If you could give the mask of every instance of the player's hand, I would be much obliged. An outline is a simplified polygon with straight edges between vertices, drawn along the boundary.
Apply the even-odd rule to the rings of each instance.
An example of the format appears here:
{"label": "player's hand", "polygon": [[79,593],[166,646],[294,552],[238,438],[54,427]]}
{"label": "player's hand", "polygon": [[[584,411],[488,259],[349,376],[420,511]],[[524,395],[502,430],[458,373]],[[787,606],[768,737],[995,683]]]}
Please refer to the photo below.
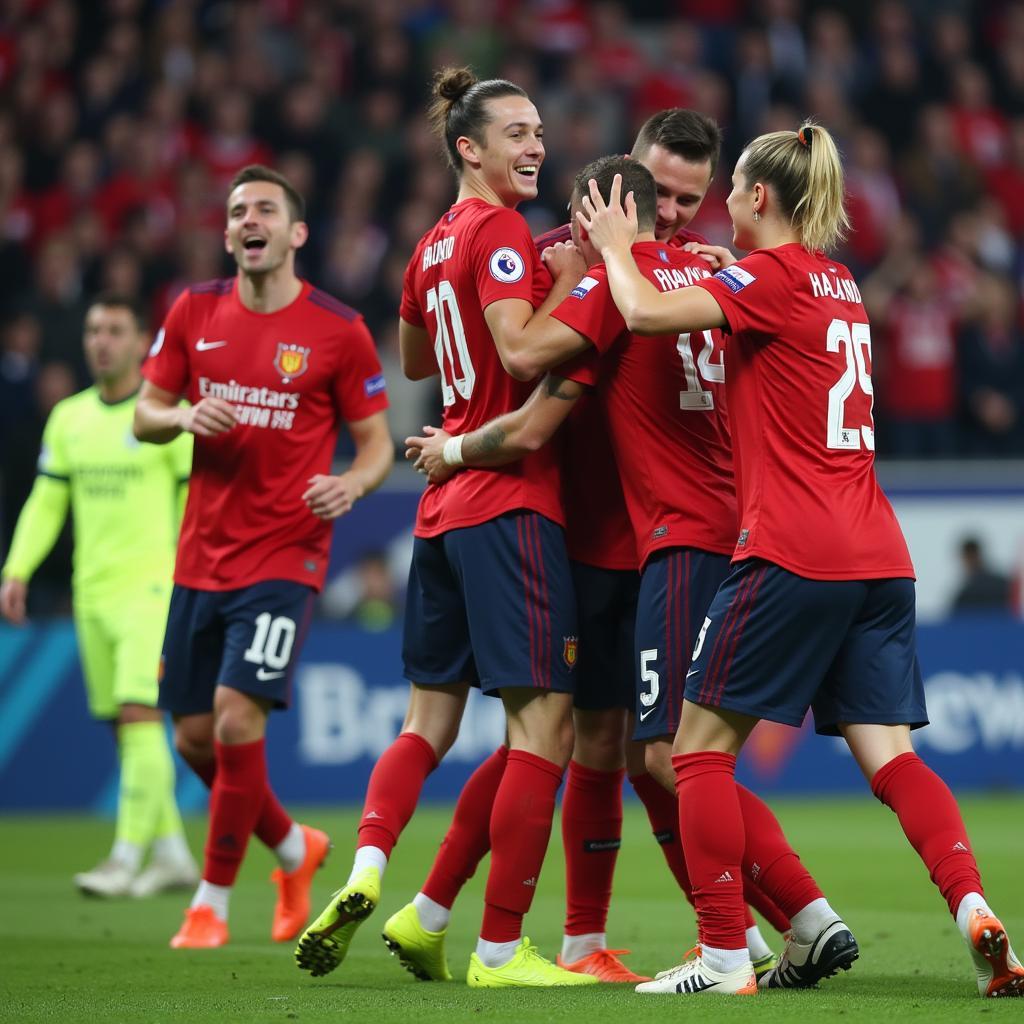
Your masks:
{"label": "player's hand", "polygon": [[635,241],[638,231],[638,225],[635,199],[632,191],[625,196],[625,211],[621,201],[622,176],[616,173],[613,180],[607,205],[600,194],[596,181],[592,178],[589,183],[589,194],[582,199],[582,210],[577,212],[576,217],[580,224],[588,233],[590,242],[603,254],[610,249],[629,249]]}
{"label": "player's hand", "polygon": [[687,242],[682,249],[687,252],[697,254],[709,264],[711,270],[718,271],[736,262],[736,256],[726,247],[694,242]]}
{"label": "player's hand", "polygon": [[443,483],[457,472],[457,467],[450,466],[444,461],[443,452],[445,443],[450,439],[451,435],[441,429],[429,425],[424,427],[424,436],[406,437],[406,459],[414,462],[414,469],[425,475],[430,483],[435,484]]}
{"label": "player's hand", "polygon": [[323,520],[332,520],[349,512],[357,500],[363,496],[364,489],[352,473],[344,473],[338,476],[318,474],[309,479],[310,486],[302,496],[303,501],[314,515]]}
{"label": "player's hand", "polygon": [[181,424],[183,430],[201,437],[210,437],[225,433],[233,428],[238,423],[234,405],[223,399],[215,397],[205,397],[193,406],[181,408]]}
{"label": "player's hand", "polygon": [[13,578],[5,578],[0,586],[0,614],[11,623],[19,626],[24,624],[26,619],[26,603],[28,587],[25,581]]}
{"label": "player's hand", "polygon": [[569,276],[574,282],[578,282],[585,274],[587,267],[586,261],[580,251],[572,241],[556,243],[544,249],[540,257],[555,281],[565,276]]}

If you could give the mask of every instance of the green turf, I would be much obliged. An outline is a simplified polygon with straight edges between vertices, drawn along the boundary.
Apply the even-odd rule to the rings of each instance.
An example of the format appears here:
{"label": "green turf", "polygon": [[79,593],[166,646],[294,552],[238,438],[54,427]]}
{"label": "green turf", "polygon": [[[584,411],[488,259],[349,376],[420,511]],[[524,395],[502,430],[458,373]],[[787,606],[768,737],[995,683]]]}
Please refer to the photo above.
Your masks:
{"label": "green turf", "polygon": [[[927,1021],[1022,1019],[1024,1001],[983,1001],[976,997],[968,957],[942,903],[888,811],[868,797],[840,802],[777,802],[777,810],[793,843],[858,937],[863,955],[852,971],[811,992],[777,992],[751,999],[640,997],[627,988],[478,992],[461,982],[479,923],[483,873],[473,880],[457,906],[448,947],[456,984],[418,983],[389,956],[378,934],[386,917],[415,893],[449,817],[447,809],[423,807],[406,833],[389,868],[381,907],[356,936],[346,963],[326,979],[313,979],[294,968],[290,948],[268,940],[273,891],[266,880],[273,863],[265,850],[254,844],[232,899],[232,944],[216,951],[171,951],[166,944],[180,922],[184,898],[170,895],[142,903],[88,901],[74,892],[69,876],[100,859],[109,841],[110,824],[76,817],[3,819],[0,829],[0,1019],[22,1022],[213,1022],[411,1022],[433,1024],[494,1019],[520,1022],[688,1020],[879,1021],[886,1018]],[[611,945],[632,948],[631,966],[652,972],[672,965],[693,941],[693,917],[675,889],[636,804],[629,804],[608,933]],[[1019,884],[1024,848],[1024,796],[964,800],[964,811],[987,882],[989,900],[1024,946],[1024,895]],[[562,917],[562,864],[555,841],[526,930],[550,957],[557,951]],[[315,910],[347,875],[355,813],[309,810],[302,819],[327,827],[338,845],[316,885]],[[203,822],[189,822],[194,850],[201,850]]]}

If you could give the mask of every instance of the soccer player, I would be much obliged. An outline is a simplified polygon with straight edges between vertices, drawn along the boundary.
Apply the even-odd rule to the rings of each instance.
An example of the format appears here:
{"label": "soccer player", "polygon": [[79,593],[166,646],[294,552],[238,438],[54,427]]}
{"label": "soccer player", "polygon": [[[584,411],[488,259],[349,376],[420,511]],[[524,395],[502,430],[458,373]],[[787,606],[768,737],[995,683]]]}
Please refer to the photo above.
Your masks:
{"label": "soccer player", "polygon": [[[736,529],[736,504],[724,398],[720,335],[709,333],[692,339],[674,334],[651,340],[630,338],[612,300],[598,254],[577,229],[573,234],[589,265],[586,276],[551,314],[542,340],[548,350],[566,353],[585,348],[588,354],[558,368],[522,408],[458,440],[442,432],[407,441],[434,481],[449,476],[459,448],[464,464],[483,466],[502,463],[547,442],[587,386],[598,384],[595,400],[606,416],[641,566],[635,642],[641,687],[635,689],[637,736],[646,742],[647,764],[658,777],[671,776],[671,737],[677,725],[689,655],[712,597],[727,573]],[[656,197],[653,177],[639,161],[609,156],[585,168],[577,178],[572,207],[577,210],[591,176],[607,194],[615,173],[623,174],[642,198],[643,231],[634,250],[650,279],[670,289],[708,275],[707,264],[698,256],[655,239]],[[751,916],[747,918],[747,939],[765,973],[775,961]],[[765,904],[787,929],[789,921],[751,882],[749,897]],[[452,857],[444,848],[425,890],[444,882],[444,862]]]}
{"label": "soccer player", "polygon": [[[542,958],[522,932],[522,921],[532,902],[549,837],[556,793],[571,752],[575,608],[562,528],[563,519],[555,454],[547,450],[499,471],[465,472],[443,486],[427,486],[418,510],[403,643],[405,674],[411,683],[410,702],[402,733],[376,763],[369,783],[351,876],[301,938],[295,957],[300,967],[321,976],[342,962],[356,929],[379,902],[382,877],[395,842],[415,809],[423,782],[456,738],[470,683],[503,699],[510,740],[489,817],[492,855],[480,936],[466,976],[470,987],[539,987],[596,983],[596,978],[563,970]],[[436,75],[431,120],[460,184],[457,201],[419,243],[408,265],[400,314],[400,341],[404,371],[412,380],[440,376],[445,424],[458,433],[522,404],[529,391],[512,349],[523,350],[534,310],[536,258],[528,226],[515,207],[537,194],[537,176],[545,154],[537,109],[520,87],[503,80],[478,81],[467,69],[448,68]]]}
{"label": "soccer player", "polygon": [[[562,462],[568,545],[578,605],[580,639],[574,714],[575,744],[562,805],[562,823],[567,875],[567,919],[559,963],[607,981],[643,981],[609,951],[604,933],[621,830],[621,782],[624,763],[672,872],[689,899],[689,884],[681,848],[670,751],[675,722],[663,722],[644,707],[644,733],[656,778],[644,766],[644,741],[626,742],[635,730],[628,716],[635,708],[639,653],[653,650],[648,642],[634,648],[634,620],[639,584],[635,544],[616,469],[606,453],[610,445],[599,401],[582,393],[567,423]],[[385,940],[417,976],[444,976],[443,933],[455,897],[487,849],[486,816],[501,775],[505,750],[501,747],[474,774],[460,796],[452,824],[421,892],[384,925]],[[653,115],[639,131],[630,157],[652,172],[656,185],[654,237],[673,251],[706,240],[687,229],[711,183],[719,155],[720,133],[715,121],[695,111],[675,107]],[[550,344],[535,333],[532,374],[538,374],[591,342],[558,323]],[[562,245],[573,233],[568,223],[536,239],[551,261],[569,256]],[[781,933],[789,929],[788,919],[755,887],[748,884],[748,898]],[[769,948],[750,916],[748,937],[762,971],[774,962]],[[677,573],[673,578],[677,601],[699,611],[686,597],[692,580]],[[726,477],[731,488],[731,461],[726,451],[717,464],[716,489]],[[702,417],[725,426],[723,395],[718,405],[703,410]],[[684,664],[672,678],[656,665],[665,686],[681,687]],[[693,256],[688,265],[705,274],[707,264]],[[671,431],[679,421],[679,408],[666,419]],[[718,257],[720,249],[702,244],[701,249]],[[556,401],[551,429],[561,420]],[[704,372],[720,377],[719,358],[715,367]],[[423,916],[430,920],[433,931],[423,928]],[[699,379],[695,363],[689,376]]]}
{"label": "soccer player", "polygon": [[[307,240],[303,201],[287,179],[269,168],[253,165],[236,174],[228,195],[225,245],[239,266],[236,277],[193,286],[175,302],[143,368],[146,379],[134,418],[136,437],[161,445],[186,432],[196,435],[192,479],[180,541],[164,645],[160,705],[174,715],[177,748],[211,790],[210,821],[202,879],[172,947],[215,947],[228,942],[228,899],[250,835],[254,832],[278,856],[278,897],[271,934],[276,941],[293,940],[309,917],[309,883],[330,848],[325,833],[293,822],[270,789],[265,758],[267,712],[288,706],[293,671],[327,565],[332,522],[382,482],[393,462],[393,448],[387,426],[385,385],[373,342],[360,314],[295,275],[295,253]],[[341,422],[345,421],[357,449],[349,470],[337,476],[329,472]]]}
{"label": "soccer player", "polygon": [[[83,893],[96,896],[148,896],[167,889],[193,886],[199,875],[186,843],[174,795],[175,773],[161,712],[157,707],[157,665],[170,592],[174,553],[181,508],[181,492],[189,477],[191,442],[186,437],[160,451],[139,445],[130,433],[147,337],[134,301],[111,294],[98,297],[86,311],[83,351],[96,384],[56,405],[45,426],[38,477],[18,521],[0,584],[0,612],[14,624],[24,623],[29,580],[55,542],[70,506],[74,525],[73,604],[76,630],[91,715],[114,726],[120,769],[115,840],[109,857],[92,870],[76,874],[74,882]],[[143,857],[149,847],[153,858],[140,874]]]}
{"label": "soccer player", "polygon": [[734,777],[736,755],[761,717],[797,726],[812,707],[818,732],[843,736],[877,797],[892,809],[947,903],[971,954],[981,996],[1024,996],[1024,969],[1012,952],[1005,930],[984,899],[980,874],[956,801],[946,785],[912,750],[911,730],[927,722],[921,675],[916,656],[913,568],[898,522],[874,475],[870,329],[859,291],[848,269],[825,255],[847,227],[842,166],[829,132],[806,122],[799,130],[764,134],[748,144],[737,162],[728,203],[736,246],[751,255],[686,288],[662,293],[639,271],[631,251],[637,228],[635,204],[628,195],[624,213],[616,181],[607,204],[593,184],[579,217],[604,259],[613,296],[630,330],[643,334],[724,329],[728,335],[726,364],[740,515],[733,571],[712,602],[694,650],[674,753],[682,835],[701,929],[701,949],[693,959],[638,990],[692,994],[748,993],[751,968],[742,922],[741,865],[761,864],[760,883],[792,918],[793,932],[777,968],[759,981],[764,988],[806,987],[853,962],[858,952],[853,936],[794,857],[764,870],[769,828],[744,828],[751,818]]}

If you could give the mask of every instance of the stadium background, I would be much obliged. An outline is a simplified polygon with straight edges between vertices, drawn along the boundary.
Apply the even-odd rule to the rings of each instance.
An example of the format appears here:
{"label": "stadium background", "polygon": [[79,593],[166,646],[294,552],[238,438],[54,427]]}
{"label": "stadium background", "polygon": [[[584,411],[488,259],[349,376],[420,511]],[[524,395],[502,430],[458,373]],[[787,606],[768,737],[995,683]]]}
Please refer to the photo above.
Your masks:
{"label": "stadium background", "polygon": [[[872,313],[880,473],[909,537],[920,580],[921,651],[934,724],[921,735],[921,753],[959,788],[1020,788],[1024,777],[1024,625],[1020,620],[1024,535],[1024,343],[1021,294],[1024,257],[1024,3],[927,0],[833,3],[793,0],[650,0],[585,4],[560,0],[256,0],[252,2],[3,0],[0,17],[0,543],[5,547],[31,483],[42,424],[56,401],[86,384],[80,325],[90,295],[107,288],[140,297],[154,326],[186,283],[230,273],[220,240],[225,182],[246,162],[269,162],[290,176],[310,202],[311,243],[301,252],[301,273],[366,314],[388,375],[395,442],[439,416],[434,388],[404,382],[398,369],[396,314],[402,271],[415,242],[452,200],[454,185],[422,118],[432,68],[455,61],[524,85],[545,119],[547,153],[539,199],[522,209],[537,233],[563,221],[569,181],[580,165],[602,153],[628,150],[637,125],[662,106],[695,106],[723,124],[726,142],[720,172],[693,227],[719,243],[730,240],[724,201],[732,161],[750,136],[815,116],[836,134],[844,153],[854,231],[841,257],[854,269]],[[296,682],[297,709],[273,724],[271,775],[286,800],[324,803],[357,800],[373,760],[395,734],[405,705],[397,635],[418,479],[400,466],[387,485],[336,526],[330,581]],[[31,587],[32,627],[0,630],[0,809],[110,809],[116,767],[106,731],[87,723],[68,608],[69,543],[67,533]],[[761,791],[812,792],[860,787],[852,762],[836,745],[796,730],[760,728],[746,757],[747,778]],[[501,737],[497,702],[477,700],[453,755],[428,786],[429,797],[450,800],[468,771]],[[968,578],[959,547],[967,536],[979,539],[988,567]],[[181,771],[182,802],[198,809],[204,796]],[[952,611],[964,594],[996,594],[969,612]]]}

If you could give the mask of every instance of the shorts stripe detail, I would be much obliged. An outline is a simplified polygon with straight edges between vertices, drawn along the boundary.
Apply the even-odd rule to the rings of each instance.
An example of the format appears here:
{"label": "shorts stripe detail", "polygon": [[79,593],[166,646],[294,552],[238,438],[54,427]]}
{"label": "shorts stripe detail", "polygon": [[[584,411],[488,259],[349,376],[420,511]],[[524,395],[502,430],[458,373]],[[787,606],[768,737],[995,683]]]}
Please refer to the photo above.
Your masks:
{"label": "shorts stripe detail", "polygon": [[709,704],[713,693],[718,689],[717,672],[725,653],[734,625],[745,595],[751,584],[751,577],[747,577],[741,583],[727,610],[721,629],[716,637],[714,645],[709,656],[708,663],[699,697],[699,704]]}
{"label": "shorts stripe detail", "polygon": [[[673,584],[673,573],[672,556],[668,555],[665,562],[666,577],[665,616],[663,640],[664,644],[665,686],[667,691],[671,691],[672,669],[672,598],[674,589]],[[670,699],[670,693],[666,693],[666,704]]]}
{"label": "shorts stripe detail", "polygon": [[682,620],[683,649],[680,668],[681,678],[678,692],[680,706],[673,721],[677,727],[681,712],[681,704],[685,694],[685,674],[689,668],[693,647],[693,640],[691,634],[691,626],[692,622],[690,605],[691,593],[693,581],[691,559],[691,552],[687,549],[683,554],[683,565],[684,581]]}
{"label": "shorts stripe detail", "polygon": [[679,682],[685,674],[681,651],[682,629],[682,603],[680,599],[686,586],[686,578],[683,574],[684,570],[682,552],[675,552],[671,557],[674,567],[671,599],[673,612],[673,670],[669,680],[668,724],[670,732],[674,734],[678,721],[678,710]]}
{"label": "shorts stripe detail", "polygon": [[535,621],[535,612],[529,570],[529,557],[527,551],[523,518],[519,517],[516,522],[520,553],[521,571],[528,626],[530,651],[530,658],[532,682],[536,685],[538,674],[537,636],[537,625]]}
{"label": "shorts stripe detail", "polygon": [[743,615],[735,631],[735,635],[729,649],[727,662],[722,673],[722,680],[713,698],[713,704],[719,704],[723,695],[726,681],[730,671],[736,650],[741,639],[745,625],[755,604],[761,586],[767,573],[766,569],[762,568],[755,574],[752,586],[748,590]]}
{"label": "shorts stripe detail", "polygon": [[551,667],[553,651],[550,605],[543,555],[539,516],[533,514],[528,517],[528,527],[534,535],[535,551],[535,569],[539,582],[540,604],[538,610],[539,617],[542,624],[540,654],[541,658],[539,686],[551,689]]}

